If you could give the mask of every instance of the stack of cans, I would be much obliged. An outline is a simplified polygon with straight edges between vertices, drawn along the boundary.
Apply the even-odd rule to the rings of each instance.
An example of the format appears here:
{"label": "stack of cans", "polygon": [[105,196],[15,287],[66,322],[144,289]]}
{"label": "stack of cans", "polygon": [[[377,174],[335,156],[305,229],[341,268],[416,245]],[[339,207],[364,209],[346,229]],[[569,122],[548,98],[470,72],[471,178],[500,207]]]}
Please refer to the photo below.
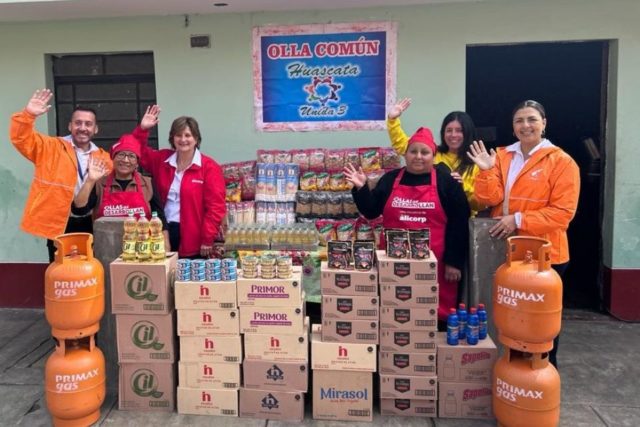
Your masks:
{"label": "stack of cans", "polygon": [[221,260],[219,259],[207,259],[205,262],[205,276],[207,281],[221,281],[222,277]]}
{"label": "stack of cans", "polygon": [[292,277],[292,260],[291,256],[285,256],[279,256],[277,259],[277,275],[278,279],[288,279]]}
{"label": "stack of cans", "polygon": [[244,278],[254,279],[258,277],[258,257],[251,255],[242,258],[242,273]]}
{"label": "stack of cans", "polygon": [[206,281],[205,263],[205,259],[195,259],[191,261],[191,281]]}
{"label": "stack of cans", "polygon": [[272,255],[263,255],[260,260],[260,274],[263,279],[276,279],[276,257]]}
{"label": "stack of cans", "polygon": [[221,261],[221,279],[224,281],[236,281],[237,277],[237,260],[233,259],[226,258]]}
{"label": "stack of cans", "polygon": [[191,281],[191,260],[187,259],[179,259],[177,262],[176,276],[176,280],[181,281]]}

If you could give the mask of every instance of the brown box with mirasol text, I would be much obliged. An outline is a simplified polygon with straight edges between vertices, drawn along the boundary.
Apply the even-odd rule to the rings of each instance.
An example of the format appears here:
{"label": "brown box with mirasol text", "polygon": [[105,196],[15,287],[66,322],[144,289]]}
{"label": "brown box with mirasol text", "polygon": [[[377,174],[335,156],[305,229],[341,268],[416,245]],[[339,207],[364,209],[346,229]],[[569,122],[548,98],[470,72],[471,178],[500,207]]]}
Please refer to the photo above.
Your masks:
{"label": "brown box with mirasol text", "polygon": [[242,388],[240,391],[240,406],[239,404],[240,417],[301,422],[304,417],[304,393],[300,392],[293,392],[251,389]]}
{"label": "brown box with mirasol text", "polygon": [[380,314],[380,327],[384,330],[405,330],[428,331],[437,331],[437,311],[438,305],[421,308],[417,308],[381,307]]}
{"label": "brown box with mirasol text", "polygon": [[148,411],[173,412],[175,407],[175,368],[173,363],[122,363],[119,369],[119,410]]}
{"label": "brown box with mirasol text", "polygon": [[379,298],[371,296],[330,296],[324,295],[322,298],[322,319],[325,320],[335,319],[340,320],[373,320],[377,322],[379,318]]}
{"label": "brown box with mirasol text", "polygon": [[180,337],[180,360],[185,362],[233,363],[240,364],[242,360],[242,344],[240,335],[212,335],[208,336],[202,336]]}
{"label": "brown box with mirasol text", "polygon": [[421,285],[409,284],[380,284],[380,294],[381,306],[386,307],[398,307],[402,308],[419,307],[438,307],[438,297],[439,287],[437,284],[429,285],[419,284]]}
{"label": "brown box with mirasol text", "polygon": [[235,281],[213,281],[191,282],[175,281],[175,308],[179,310],[186,309],[232,309],[237,308],[237,293]]}
{"label": "brown box with mirasol text", "polygon": [[327,342],[358,343],[378,345],[379,340],[379,329],[378,322],[374,320],[347,320],[325,319],[322,324],[322,341]]}
{"label": "brown box with mirasol text", "polygon": [[272,390],[291,392],[297,391],[306,393],[308,389],[308,368],[307,363],[292,362],[259,361],[245,359],[242,366],[243,370],[243,387],[249,389]]}
{"label": "brown box with mirasol text", "polygon": [[436,335],[436,331],[422,331],[400,330],[380,330],[380,351],[385,352],[418,353],[436,353],[437,349]]}
{"label": "brown box with mirasol text", "polygon": [[327,262],[321,262],[321,294],[326,296],[331,295],[343,295],[366,296],[378,297],[378,272],[374,269],[367,271],[335,269],[328,268]]}
{"label": "brown box with mirasol text", "polygon": [[282,332],[269,334],[244,334],[244,344],[245,358],[248,360],[258,360],[277,361],[300,362],[306,363],[309,359],[309,318],[306,316],[304,324],[304,333],[291,335]]}
{"label": "brown box with mirasol text", "polygon": [[437,268],[438,262],[431,250],[429,258],[420,260],[416,259],[400,258],[396,258],[388,257],[383,250],[376,251],[378,262],[378,273],[380,285],[387,284],[429,285],[437,285]]}
{"label": "brown box with mirasol text", "polygon": [[214,309],[197,309],[193,310],[177,310],[177,336],[197,336],[220,335],[239,335],[240,331],[239,324],[239,313],[237,309],[222,310]]}
{"label": "brown box with mirasol text", "polygon": [[174,313],[165,315],[116,315],[116,329],[118,356],[118,363],[173,363],[175,359]]}
{"label": "brown box with mirasol text", "polygon": [[125,262],[119,258],[110,263],[111,291],[112,314],[169,314],[174,308],[173,282],[177,259],[177,253],[170,253],[163,262],[149,263]]}
{"label": "brown box with mirasol text", "polygon": [[238,389],[240,386],[240,364],[230,363],[190,362],[180,361],[178,365],[179,379],[179,386],[193,388],[220,389]]}
{"label": "brown box with mirasol text", "polygon": [[238,417],[238,390],[234,389],[233,390],[193,388],[181,386],[177,388],[177,405],[179,414],[209,415]]}
{"label": "brown box with mirasol text", "polygon": [[279,333],[297,335],[304,333],[305,329],[304,320],[305,322],[304,304],[300,307],[262,307],[256,306],[240,307],[240,331],[245,334],[253,333],[260,334],[264,334]]}
{"label": "brown box with mirasol text", "polygon": [[394,375],[426,376],[436,376],[436,362],[437,358],[435,353],[399,353],[379,352],[379,371],[381,374]]}
{"label": "brown box with mirasol text", "polygon": [[437,400],[438,396],[437,391],[438,382],[437,377],[398,375],[390,375],[380,374],[380,397],[384,399],[395,399],[400,398],[430,400]]}
{"label": "brown box with mirasol text", "polygon": [[321,325],[312,325],[311,348],[311,370],[363,371],[368,372],[376,372],[376,346],[372,344],[350,343],[341,343],[323,342],[321,338]]}
{"label": "brown box with mirasol text", "polygon": [[397,416],[420,417],[436,417],[438,412],[438,402],[435,400],[427,400],[407,399],[403,398],[401,399],[380,399],[380,407],[381,415],[386,416]]}
{"label": "brown box with mirasol text", "polygon": [[460,418],[483,419],[490,419],[494,418],[492,407],[492,383],[469,383],[439,382],[438,417],[442,418]]}
{"label": "brown box with mirasol text", "polygon": [[238,306],[243,307],[247,306],[278,307],[288,306],[289,307],[300,307],[304,302],[304,295],[302,289],[302,273],[300,267],[293,267],[293,276],[289,279],[273,279],[251,278],[253,279],[238,277],[237,284]]}
{"label": "brown box with mirasol text", "polygon": [[320,420],[349,421],[372,421],[373,393],[373,374],[369,372],[357,372],[322,370],[313,370],[313,398],[312,413],[313,419]]}
{"label": "brown box with mirasol text", "polygon": [[448,345],[446,341],[446,333],[437,333],[438,372],[437,373],[438,377],[441,382],[451,382],[468,383],[472,382],[481,383],[490,383],[492,380],[493,369],[498,357],[498,350],[495,344],[489,336],[483,340],[479,340],[477,345],[468,345],[465,340],[460,340],[460,344],[455,346]]}

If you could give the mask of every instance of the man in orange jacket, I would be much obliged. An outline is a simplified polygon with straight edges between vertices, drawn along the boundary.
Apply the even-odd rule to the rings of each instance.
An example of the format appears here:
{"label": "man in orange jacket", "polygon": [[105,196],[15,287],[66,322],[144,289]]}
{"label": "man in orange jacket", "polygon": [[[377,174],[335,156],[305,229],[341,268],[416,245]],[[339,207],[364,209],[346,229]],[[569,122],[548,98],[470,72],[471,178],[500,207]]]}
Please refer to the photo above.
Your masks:
{"label": "man in orange jacket", "polygon": [[35,166],[34,174],[21,223],[21,227],[25,232],[48,239],[49,262],[53,261],[55,250],[52,239],[61,234],[72,232],[92,232],[92,219],[90,214],[82,217],[72,216],[71,211],[72,202],[86,178],[89,162],[94,158],[102,160],[111,170],[112,164],[109,153],[96,146],[91,140],[98,131],[95,112],[90,109],[78,107],[74,110],[68,128],[70,135],[65,137],[52,137],[38,133],[34,128],[36,118],[48,112],[51,107],[49,103],[53,95],[49,89],[35,91],[23,111],[12,114],[10,126],[10,139],[17,150]]}

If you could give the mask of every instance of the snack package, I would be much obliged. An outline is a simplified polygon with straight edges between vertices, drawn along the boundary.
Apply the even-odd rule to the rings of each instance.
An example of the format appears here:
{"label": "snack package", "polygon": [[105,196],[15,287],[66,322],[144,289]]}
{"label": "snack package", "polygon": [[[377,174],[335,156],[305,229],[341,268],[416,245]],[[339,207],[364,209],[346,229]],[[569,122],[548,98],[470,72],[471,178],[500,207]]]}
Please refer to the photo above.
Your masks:
{"label": "snack package", "polygon": [[415,230],[409,230],[409,237],[410,255],[412,259],[425,259],[429,257],[430,253],[430,228]]}
{"label": "snack package", "polygon": [[345,163],[345,150],[341,149],[331,149],[326,151],[325,160],[325,167],[327,171],[331,173],[336,172],[340,172],[344,169]]}
{"label": "snack package", "polygon": [[349,164],[353,165],[353,167],[357,169],[360,165],[360,156],[357,148],[349,148],[344,150],[344,161],[345,165]]}
{"label": "snack package", "polygon": [[342,217],[343,212],[342,193],[327,193],[327,215],[332,218],[338,218]]}
{"label": "snack package", "polygon": [[328,209],[327,204],[327,200],[328,200],[326,192],[316,192],[312,194],[312,206],[311,210],[311,214],[322,218],[327,216]]}
{"label": "snack package", "polygon": [[325,149],[316,148],[311,150],[309,156],[310,166],[310,170],[318,172],[325,170]]}
{"label": "snack package", "polygon": [[396,153],[394,149],[390,147],[383,147],[379,149],[381,157],[381,164],[383,169],[395,169],[401,167],[401,156],[397,153]]}
{"label": "snack package", "polygon": [[296,194],[296,213],[302,217],[306,216],[310,216],[312,211],[312,194],[314,193],[303,191],[298,191]]}
{"label": "snack package", "polygon": [[243,161],[245,162],[241,162],[237,163],[238,172],[241,178],[242,177],[248,175],[254,175],[255,177],[256,167],[256,162],[254,161]]}
{"label": "snack package", "polygon": [[256,196],[256,178],[254,174],[248,174],[241,177],[241,199],[247,201],[254,200]]}
{"label": "snack package", "polygon": [[320,238],[319,244],[323,246],[327,246],[328,242],[337,238],[335,226],[336,222],[332,220],[323,220],[321,219],[314,222]]}
{"label": "snack package", "polygon": [[359,151],[360,159],[360,163],[362,168],[365,173],[370,172],[381,169],[381,161],[379,152],[377,147],[371,147],[367,148],[360,148]]}
{"label": "snack package", "polygon": [[354,266],[356,270],[367,271],[372,269],[374,263],[375,251],[374,241],[355,241],[353,245],[353,252]]}
{"label": "snack package", "polygon": [[328,259],[328,267],[334,269],[348,269],[350,265],[351,259],[351,242],[333,241],[329,241],[327,245],[328,249],[327,253]]}
{"label": "snack package", "polygon": [[322,171],[324,172],[318,172],[316,176],[317,190],[322,191],[329,191],[331,190],[330,185],[330,176],[328,172]]}
{"label": "snack package", "polygon": [[290,150],[291,156],[291,162],[297,164],[301,173],[308,171],[310,166],[309,159],[309,150]]}
{"label": "snack package", "polygon": [[273,150],[266,150],[261,149],[257,150],[257,159],[258,163],[274,163],[275,159]]}
{"label": "snack package", "polygon": [[290,163],[291,161],[291,155],[289,151],[283,150],[274,150],[274,163]]}
{"label": "snack package", "polygon": [[398,229],[386,229],[385,232],[386,246],[386,250],[387,256],[394,258],[407,258],[409,254],[409,246],[408,233],[406,230]]}
{"label": "snack package", "polygon": [[355,220],[343,220],[338,222],[336,229],[337,236],[337,240],[342,241],[353,241],[355,236]]}
{"label": "snack package", "polygon": [[315,171],[309,171],[302,174],[300,178],[300,189],[304,191],[317,191],[317,176]]}
{"label": "snack package", "polygon": [[231,181],[226,184],[226,198],[225,198],[227,202],[241,202],[241,191],[240,182],[236,181]]}

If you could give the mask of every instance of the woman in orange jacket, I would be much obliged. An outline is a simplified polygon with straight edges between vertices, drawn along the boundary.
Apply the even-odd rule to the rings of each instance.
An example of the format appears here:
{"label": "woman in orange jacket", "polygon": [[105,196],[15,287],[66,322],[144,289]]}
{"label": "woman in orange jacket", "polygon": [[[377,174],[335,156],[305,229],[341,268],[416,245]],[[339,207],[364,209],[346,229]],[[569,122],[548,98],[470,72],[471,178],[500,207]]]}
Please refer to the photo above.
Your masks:
{"label": "woman in orange jacket", "polygon": [[[552,267],[562,276],[569,263],[568,241],[566,231],[576,212],[580,188],[579,168],[571,157],[544,137],[547,123],[544,107],[536,101],[528,100],[517,105],[513,113],[513,133],[519,140],[511,145],[488,152],[482,142],[474,142],[468,155],[480,169],[475,181],[475,193],[478,201],[492,207],[492,216],[500,220],[489,230],[492,237],[505,238],[515,232],[519,235],[541,237],[552,242],[551,257]],[[557,338],[549,357],[551,362],[556,366]]]}

